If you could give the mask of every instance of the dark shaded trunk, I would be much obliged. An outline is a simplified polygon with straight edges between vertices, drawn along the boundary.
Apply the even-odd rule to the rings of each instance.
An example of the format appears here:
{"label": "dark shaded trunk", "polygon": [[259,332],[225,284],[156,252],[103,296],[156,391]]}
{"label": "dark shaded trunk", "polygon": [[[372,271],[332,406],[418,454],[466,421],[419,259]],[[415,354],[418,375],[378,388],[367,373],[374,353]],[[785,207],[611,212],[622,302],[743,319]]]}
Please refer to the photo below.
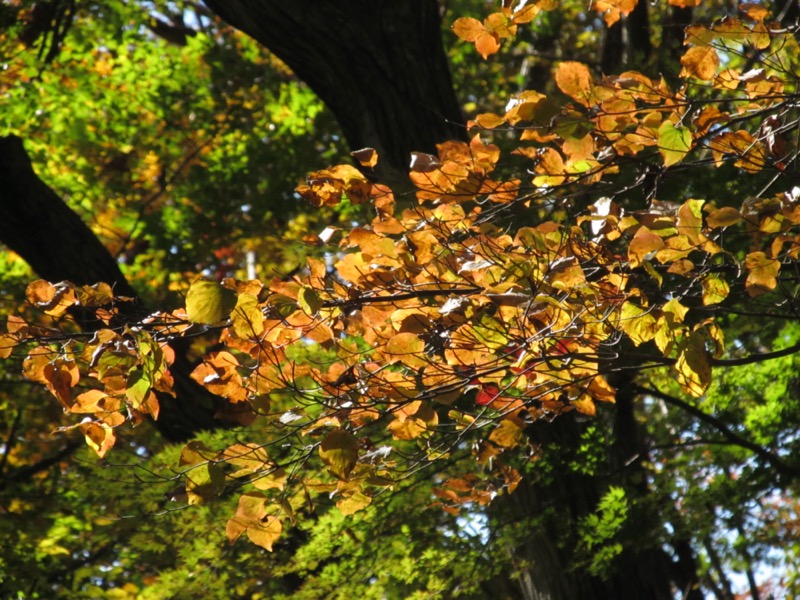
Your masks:
{"label": "dark shaded trunk", "polygon": [[650,31],[648,7],[648,2],[640,1],[627,17],[623,17],[613,25],[606,28],[601,51],[601,69],[604,74],[616,74],[629,69],[642,69],[647,65],[652,53],[652,45],[650,39]]}
{"label": "dark shaded trunk", "polygon": [[[52,282],[69,281],[80,285],[104,282],[112,286],[117,296],[126,296],[133,300],[124,304],[123,313],[131,319],[149,312],[137,302],[135,292],[123,275],[113,257],[89,228],[64,202],[60,197],[37,176],[20,137],[0,137],[0,241],[22,257],[40,277]],[[155,425],[165,438],[174,442],[189,440],[199,431],[217,428],[223,424],[214,416],[228,405],[227,401],[212,395],[189,377],[193,368],[182,349],[177,347],[175,363],[171,369],[175,382],[176,397],[166,394],[158,394],[161,411]],[[85,330],[97,329],[98,323],[91,312],[76,312],[74,316]]]}
{"label": "dark shaded trunk", "polygon": [[372,0],[306,0],[300,6],[295,0],[204,0],[208,7],[235,27],[250,35],[283,60],[332,110],[352,149],[373,146],[379,153],[377,176],[389,185],[406,187],[410,151],[435,152],[435,144],[451,139],[463,139],[466,135],[459,103],[454,93],[448,63],[441,41],[441,18],[436,0],[405,0],[401,2],[383,2]]}
{"label": "dark shaded trunk", "polygon": [[[576,466],[587,458],[577,451],[589,423],[569,413],[550,423],[538,423],[531,427],[529,436],[541,449],[548,468],[544,471],[535,470],[512,495],[500,497],[490,509],[494,524],[509,523],[513,529],[527,522],[524,539],[518,539],[511,550],[522,597],[526,600],[636,600],[643,598],[655,600],[672,600],[677,589],[686,600],[702,600],[693,551],[685,540],[669,541],[674,551],[668,554],[661,544],[665,534],[659,512],[646,510],[649,491],[644,464],[647,460],[646,448],[634,413],[634,396],[621,381],[612,424],[612,442],[604,463],[594,466],[594,473],[583,472]],[[580,535],[580,524],[597,511],[600,500],[612,484],[625,490],[629,511],[625,524],[615,540],[622,544],[622,552],[597,577],[590,573],[585,562],[598,548],[587,549]]]}
{"label": "dark shaded trunk", "polygon": [[116,295],[132,297],[136,295],[110,254],[85,223],[36,175],[21,139],[15,136],[0,137],[0,240],[9,248],[21,256],[39,276],[51,282],[69,281],[82,286],[104,281],[113,286]]}

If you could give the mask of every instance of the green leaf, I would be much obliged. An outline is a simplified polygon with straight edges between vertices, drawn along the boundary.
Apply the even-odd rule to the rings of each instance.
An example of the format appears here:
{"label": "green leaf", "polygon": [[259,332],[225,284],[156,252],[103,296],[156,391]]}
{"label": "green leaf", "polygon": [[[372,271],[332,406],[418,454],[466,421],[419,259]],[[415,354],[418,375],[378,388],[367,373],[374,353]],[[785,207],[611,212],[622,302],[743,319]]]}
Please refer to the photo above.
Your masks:
{"label": "green leaf", "polygon": [[234,291],[224,287],[218,283],[210,281],[201,280],[193,282],[186,296],[186,308],[189,320],[193,323],[206,324],[210,325],[218,323],[226,319],[237,304],[237,295]]}
{"label": "green leaf", "polygon": [[658,129],[658,143],[659,151],[664,161],[664,165],[668,167],[681,161],[691,149],[692,137],[691,131],[687,127],[675,126],[671,121],[664,121]]}

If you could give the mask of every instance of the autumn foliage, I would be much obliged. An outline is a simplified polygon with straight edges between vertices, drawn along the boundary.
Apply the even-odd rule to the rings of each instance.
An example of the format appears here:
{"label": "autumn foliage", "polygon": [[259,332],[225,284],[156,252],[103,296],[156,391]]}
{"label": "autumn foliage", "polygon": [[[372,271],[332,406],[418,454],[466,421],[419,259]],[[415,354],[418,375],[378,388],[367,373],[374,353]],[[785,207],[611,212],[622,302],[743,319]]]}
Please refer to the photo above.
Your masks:
{"label": "autumn foliage", "polygon": [[[719,319],[731,305],[741,307],[767,299],[776,305],[794,302],[800,250],[800,190],[796,185],[797,90],[791,65],[798,65],[797,39],[758,4],[741,4],[739,17],[687,28],[678,82],[631,71],[602,76],[579,62],[559,62],[552,73],[559,93],[519,92],[501,114],[481,113],[469,122],[470,142],[442,141],[436,155],[415,153],[409,173],[414,202],[364,175],[381,158],[369,148],[354,154],[359,167],[343,164],[311,174],[297,192],[316,208],[348,202],[371,207],[371,220],[322,238],[309,234],[305,241],[326,250],[307,260],[306,269],[289,279],[193,281],[180,308],[130,320],[130,299],[115,296],[110,286],[37,281],[28,286],[27,301],[40,313],[34,318],[10,317],[0,347],[4,359],[24,348],[23,373],[52,392],[100,457],[113,451],[118,429],[159,417],[159,397],[173,393],[174,340],[195,340],[199,359],[191,379],[238,408],[235,424],[252,427],[249,438],[223,449],[192,442],[182,452],[180,464],[189,504],[203,503],[235,491],[239,506],[226,525],[230,541],[242,536],[269,550],[295,516],[295,499],[329,492],[343,514],[354,514],[416,469],[467,454],[475,461],[474,473],[443,479],[436,493],[438,506],[455,514],[464,503],[486,504],[497,494],[513,492],[521,477],[506,456],[538,455],[525,429],[573,411],[591,418],[615,399],[615,376],[621,372],[669,369],[688,398],[701,398],[708,389],[716,366],[732,363]],[[486,58],[501,50],[501,41],[557,3],[542,0],[477,18],[458,18],[452,31]],[[701,195],[675,178],[711,178],[731,167],[738,177],[763,181],[760,195],[734,199]],[[595,1],[592,6],[611,25],[634,9],[636,2]],[[95,331],[79,331],[70,317],[89,310],[99,323]],[[744,69],[736,57],[744,46],[758,49],[760,59]],[[672,186],[686,195],[673,198]]]}

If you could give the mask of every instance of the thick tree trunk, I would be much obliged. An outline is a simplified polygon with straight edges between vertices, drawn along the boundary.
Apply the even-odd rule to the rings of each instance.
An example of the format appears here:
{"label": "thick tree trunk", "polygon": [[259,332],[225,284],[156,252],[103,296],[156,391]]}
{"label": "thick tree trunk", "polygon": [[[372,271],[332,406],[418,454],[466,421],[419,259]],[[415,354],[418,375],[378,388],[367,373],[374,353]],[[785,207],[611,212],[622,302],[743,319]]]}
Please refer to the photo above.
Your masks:
{"label": "thick tree trunk", "polygon": [[[655,600],[672,600],[677,590],[686,600],[702,600],[693,552],[685,540],[671,540],[672,553],[667,553],[660,541],[665,534],[660,515],[642,509],[650,492],[643,464],[647,461],[647,451],[634,415],[634,397],[623,381],[621,383],[613,416],[611,445],[604,465],[594,465],[594,474],[583,473],[576,467],[585,457],[576,452],[587,423],[577,420],[572,413],[561,416],[552,423],[536,423],[531,428],[529,434],[534,443],[543,448],[548,471],[524,480],[513,494],[498,499],[490,509],[494,525],[511,522],[511,528],[527,521],[526,537],[511,550],[522,597],[526,600],[636,600],[643,598]],[[618,537],[624,548],[600,575],[593,576],[580,564],[590,553],[579,536],[579,525],[590,515],[596,513],[599,501],[612,484],[625,489],[629,509],[627,519]]]}
{"label": "thick tree trunk", "polygon": [[650,30],[648,8],[648,2],[641,0],[630,14],[606,29],[601,52],[601,69],[604,74],[617,74],[626,69],[641,69],[647,65],[652,53],[652,46],[650,40]]}
{"label": "thick tree trunk", "polygon": [[[116,295],[132,298],[124,313],[131,317],[144,314],[145,308],[138,304],[135,292],[123,275],[113,257],[84,222],[64,203],[62,199],[37,176],[20,137],[0,137],[0,241],[22,257],[40,277],[53,282],[68,281],[81,285],[105,282],[113,287]],[[160,415],[155,425],[166,439],[176,442],[187,440],[200,431],[221,427],[222,423],[215,416],[229,404],[223,399],[214,396],[189,377],[192,367],[181,350],[177,349],[175,362],[171,370],[175,380],[176,397],[159,393]],[[97,328],[97,321],[88,313],[75,313],[83,329],[91,330]]]}
{"label": "thick tree trunk", "polygon": [[80,285],[106,282],[114,288],[116,295],[132,297],[136,295],[107,250],[88,227],[61,199],[55,192],[39,179],[24,148],[22,140],[16,136],[0,137],[0,241],[22,257],[40,277],[52,282],[66,280]]}
{"label": "thick tree trunk", "polygon": [[435,153],[435,144],[451,139],[462,139],[466,136],[459,104],[454,93],[448,64],[441,41],[441,19],[437,0],[408,0],[387,2],[372,0],[306,0],[301,3],[291,0],[204,0],[212,10],[232,25],[250,35],[283,60],[332,110],[352,149],[374,147],[380,155],[376,176],[389,185],[406,186],[410,151]]}

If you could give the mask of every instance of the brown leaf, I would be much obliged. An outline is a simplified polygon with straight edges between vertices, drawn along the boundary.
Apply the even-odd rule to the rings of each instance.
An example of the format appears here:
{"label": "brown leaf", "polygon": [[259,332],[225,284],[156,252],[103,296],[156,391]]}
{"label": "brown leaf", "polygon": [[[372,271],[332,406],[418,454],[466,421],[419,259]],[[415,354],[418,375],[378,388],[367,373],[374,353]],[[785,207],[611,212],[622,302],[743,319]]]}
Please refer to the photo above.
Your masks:
{"label": "brown leaf", "polygon": [[373,148],[368,147],[351,152],[351,154],[359,163],[362,167],[373,168],[377,165],[378,159],[378,152]]}

